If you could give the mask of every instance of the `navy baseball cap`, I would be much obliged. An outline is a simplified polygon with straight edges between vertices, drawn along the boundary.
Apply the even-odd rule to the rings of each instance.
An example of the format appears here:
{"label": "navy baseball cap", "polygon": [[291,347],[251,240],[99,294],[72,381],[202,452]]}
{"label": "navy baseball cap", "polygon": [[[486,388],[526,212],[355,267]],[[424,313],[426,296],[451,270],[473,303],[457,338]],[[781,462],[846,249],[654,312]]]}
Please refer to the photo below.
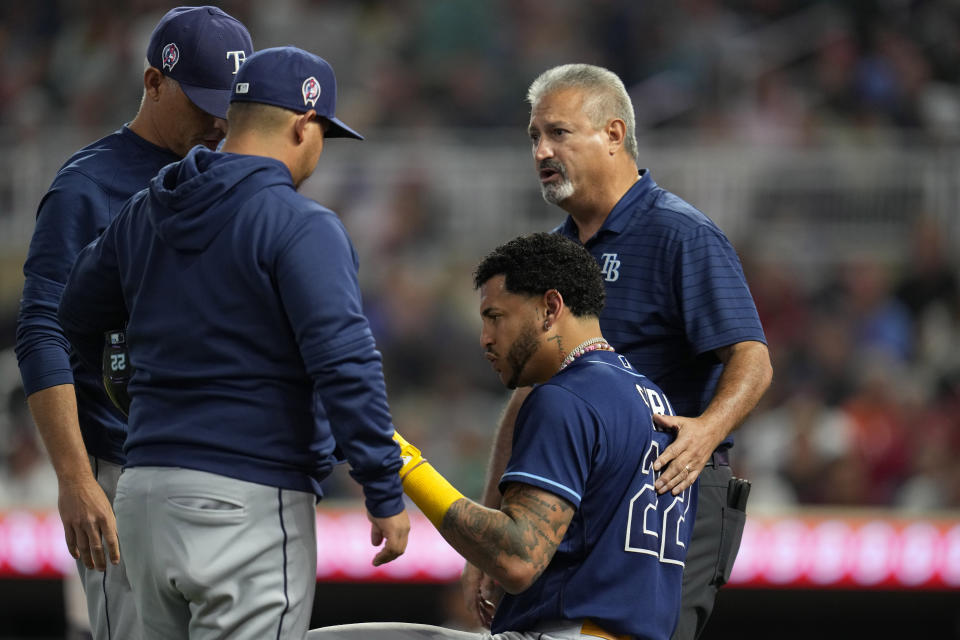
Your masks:
{"label": "navy baseball cap", "polygon": [[242,23],[218,8],[210,6],[173,8],[162,18],[152,33],[146,55],[149,64],[178,82],[186,95],[197,107],[218,118],[225,118],[234,77],[247,56],[254,52],[250,33]]}
{"label": "navy baseball cap", "polygon": [[231,102],[257,102],[287,109],[303,114],[311,109],[331,123],[325,137],[348,137],[362,140],[363,136],[335,117],[337,88],[333,68],[324,59],[296,47],[287,46],[260,50],[249,57],[241,67],[235,78]]}

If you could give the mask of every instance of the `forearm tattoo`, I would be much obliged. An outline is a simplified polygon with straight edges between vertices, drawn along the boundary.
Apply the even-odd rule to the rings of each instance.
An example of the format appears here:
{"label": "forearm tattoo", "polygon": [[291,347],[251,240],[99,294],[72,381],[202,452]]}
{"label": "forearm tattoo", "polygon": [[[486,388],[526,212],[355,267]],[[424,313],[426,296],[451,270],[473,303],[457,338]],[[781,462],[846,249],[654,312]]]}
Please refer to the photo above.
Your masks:
{"label": "forearm tattoo", "polygon": [[489,509],[469,500],[459,500],[447,511],[440,531],[448,541],[469,560],[493,577],[503,572],[509,562],[521,561],[530,564],[538,577],[549,563],[565,533],[574,513],[574,506],[558,496],[533,486],[517,483],[509,486],[504,495],[500,510]]}

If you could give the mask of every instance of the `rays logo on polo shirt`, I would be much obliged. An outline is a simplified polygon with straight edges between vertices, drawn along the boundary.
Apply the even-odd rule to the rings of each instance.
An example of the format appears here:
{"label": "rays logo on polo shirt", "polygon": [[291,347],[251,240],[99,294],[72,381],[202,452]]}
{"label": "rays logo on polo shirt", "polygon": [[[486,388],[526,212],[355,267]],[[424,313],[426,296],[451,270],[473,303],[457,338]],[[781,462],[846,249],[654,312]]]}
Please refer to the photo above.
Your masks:
{"label": "rays logo on polo shirt", "polygon": [[302,85],[302,92],[304,103],[307,106],[315,107],[321,93],[321,86],[315,77],[311,76],[304,81]]}
{"label": "rays logo on polo shirt", "polygon": [[601,265],[601,272],[604,276],[606,281],[612,282],[618,280],[619,276],[619,268],[622,262],[618,260],[618,254],[614,253],[605,253],[601,256],[603,261]]}
{"label": "rays logo on polo shirt", "polygon": [[177,62],[179,61],[180,55],[179,49],[175,43],[169,43],[163,49],[161,58],[162,60],[162,66],[163,70],[172,71]]}

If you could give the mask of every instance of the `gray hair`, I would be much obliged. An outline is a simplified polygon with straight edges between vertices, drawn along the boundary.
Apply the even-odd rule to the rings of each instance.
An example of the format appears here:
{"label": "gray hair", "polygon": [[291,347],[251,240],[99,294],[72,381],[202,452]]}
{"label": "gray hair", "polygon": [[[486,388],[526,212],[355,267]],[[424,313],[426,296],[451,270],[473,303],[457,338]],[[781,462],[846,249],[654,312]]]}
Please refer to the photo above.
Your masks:
{"label": "gray hair", "polygon": [[541,74],[530,86],[527,93],[527,101],[532,107],[546,95],[560,90],[573,88],[588,91],[584,107],[586,114],[595,128],[599,129],[604,126],[612,119],[622,119],[626,126],[624,144],[627,152],[637,161],[638,155],[638,148],[635,131],[635,115],[631,100],[622,81],[616,74],[602,67],[586,64],[566,64],[549,69]]}

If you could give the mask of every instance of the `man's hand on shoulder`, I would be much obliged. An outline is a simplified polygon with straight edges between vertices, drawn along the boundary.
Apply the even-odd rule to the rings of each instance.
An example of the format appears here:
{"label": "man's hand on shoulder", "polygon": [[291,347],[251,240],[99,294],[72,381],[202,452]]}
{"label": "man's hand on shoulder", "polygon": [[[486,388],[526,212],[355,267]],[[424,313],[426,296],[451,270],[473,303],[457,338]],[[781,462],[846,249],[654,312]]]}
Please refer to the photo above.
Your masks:
{"label": "man's hand on shoulder", "polygon": [[693,484],[726,434],[725,430],[719,429],[703,418],[693,418],[656,414],[653,417],[655,425],[662,430],[675,432],[676,438],[660,455],[654,462],[655,471],[661,472],[655,484],[656,491],[661,494],[671,490],[673,495],[678,495]]}

